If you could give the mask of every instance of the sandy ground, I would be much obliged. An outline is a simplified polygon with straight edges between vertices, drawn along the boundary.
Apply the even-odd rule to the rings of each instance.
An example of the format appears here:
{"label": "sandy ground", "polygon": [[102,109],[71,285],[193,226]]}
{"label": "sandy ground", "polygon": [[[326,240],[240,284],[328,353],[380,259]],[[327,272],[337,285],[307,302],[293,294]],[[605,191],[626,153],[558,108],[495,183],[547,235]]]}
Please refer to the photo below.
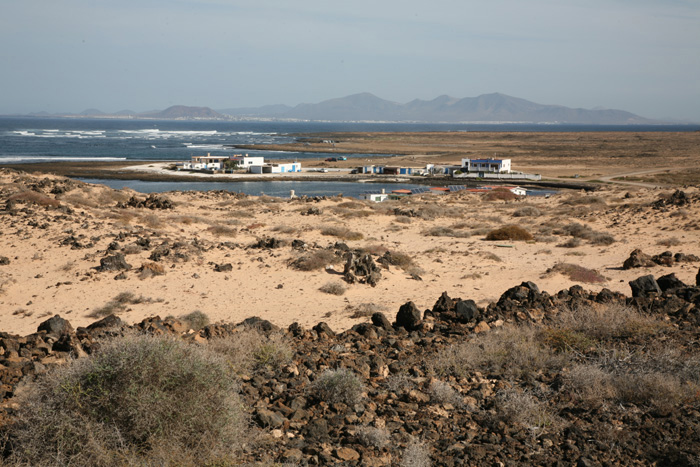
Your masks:
{"label": "sandy ground", "polygon": [[[162,194],[174,204],[174,209],[121,208],[116,205],[137,193],[76,182],[57,176],[35,176],[0,169],[0,216],[0,255],[9,258],[9,264],[0,265],[0,330],[24,335],[35,331],[38,324],[56,313],[70,320],[74,326],[85,326],[111,310],[130,323],[152,315],[180,317],[199,309],[213,321],[237,322],[256,315],[284,327],[295,321],[310,327],[323,320],[338,331],[369,318],[352,316],[357,310],[384,311],[392,320],[400,305],[411,299],[421,309],[430,308],[444,290],[452,297],[471,298],[482,306],[497,299],[508,288],[529,279],[551,294],[578,283],[590,291],[607,288],[629,294],[628,281],[649,273],[659,276],[673,272],[686,283],[694,284],[699,263],[681,263],[668,267],[623,270],[619,267],[635,247],[654,255],[666,250],[700,255],[699,203],[659,210],[649,204],[671,190],[630,187],[606,187],[593,194],[570,192],[549,197],[509,201],[488,201],[478,194],[425,195],[395,202],[375,204],[340,198],[319,201],[287,200],[265,197],[240,197],[224,192]],[[387,267],[376,287],[342,282],[342,261],[305,272],[292,266],[293,261],[338,243],[344,242],[353,249],[363,248],[376,254],[389,250],[412,260],[412,264]],[[615,237],[611,245],[596,245],[585,239],[577,247],[563,247],[572,237],[559,231],[573,222]],[[568,263],[594,269],[605,277],[603,283],[589,284],[546,271],[558,263]],[[534,241],[485,241],[487,231],[509,224],[518,224],[536,236]],[[117,272],[99,272],[100,258],[121,251],[132,268],[116,281]],[[318,290],[327,283],[345,284],[344,295],[332,295]],[[252,247],[263,238],[281,239],[282,247],[270,249]],[[163,275],[144,274],[141,266],[155,263]],[[155,261],[151,255],[163,243],[171,252]],[[291,247],[296,238],[307,244],[303,251]],[[216,272],[215,265],[232,264],[229,272]],[[319,208],[321,214],[305,215],[310,208]],[[685,189],[690,196],[698,195],[698,188]],[[397,214],[397,209],[416,217]]]}

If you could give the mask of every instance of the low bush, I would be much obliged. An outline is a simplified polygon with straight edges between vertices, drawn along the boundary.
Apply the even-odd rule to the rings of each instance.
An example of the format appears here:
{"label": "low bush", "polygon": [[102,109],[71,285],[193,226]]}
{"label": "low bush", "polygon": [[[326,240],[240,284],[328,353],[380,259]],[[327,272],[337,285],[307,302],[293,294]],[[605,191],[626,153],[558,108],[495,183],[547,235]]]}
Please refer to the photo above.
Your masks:
{"label": "low bush", "polygon": [[328,282],[319,288],[319,291],[328,294],[339,296],[343,295],[347,291],[346,287],[343,283],[337,282]]}
{"label": "low bush", "polygon": [[482,198],[486,201],[512,201],[518,199],[518,196],[509,190],[504,188],[497,188],[487,192]]}
{"label": "low bush", "polygon": [[632,337],[649,336],[663,332],[669,328],[667,324],[651,315],[643,314],[626,305],[613,303],[603,307],[596,308],[588,306],[562,310],[558,315],[555,324],[556,328],[584,335],[588,338],[599,340],[607,340]]}
{"label": "low bush", "polygon": [[313,251],[291,262],[291,266],[296,269],[302,271],[312,271],[320,269],[330,265],[339,263],[341,259],[331,250],[322,249]]}
{"label": "low bush", "polygon": [[596,270],[569,263],[558,263],[546,271],[546,274],[558,273],[563,275],[575,282],[589,283],[592,284],[603,283],[608,280]]}
{"label": "low bush", "polygon": [[604,205],[606,204],[605,200],[599,196],[590,195],[584,196],[576,196],[576,195],[563,201],[562,204],[567,205],[574,206],[589,205],[593,205],[597,204]]}
{"label": "low bush", "polygon": [[140,269],[139,275],[139,279],[143,280],[155,276],[165,275],[165,268],[160,264],[153,262],[146,262],[148,263],[143,263]]}
{"label": "low bush", "polygon": [[402,467],[430,467],[432,464],[429,451],[426,445],[418,439],[411,437],[403,453],[400,465]]}
{"label": "low bush", "polygon": [[28,387],[18,397],[18,407],[13,423],[3,426],[7,441],[6,449],[11,452],[8,465],[61,465],[84,466],[139,465],[196,465],[233,462],[236,449],[242,444],[247,430],[247,420],[238,395],[238,382],[223,359],[202,346],[191,345],[174,338],[130,335],[104,344],[98,353],[90,357],[72,361],[69,365],[57,368]]}
{"label": "low bush", "polygon": [[558,354],[542,343],[536,329],[528,326],[519,326],[495,329],[483,334],[478,334],[466,342],[441,349],[434,358],[429,361],[428,365],[432,372],[438,375],[452,375],[459,378],[469,375],[473,370],[502,373],[507,377],[522,378],[529,378],[537,372],[549,368],[560,368],[569,358],[565,355]]}
{"label": "low bush", "polygon": [[569,239],[562,243],[557,245],[558,247],[567,248],[576,248],[580,246],[581,246],[582,241],[578,238],[573,237]]}
{"label": "low bush", "polygon": [[159,216],[155,214],[148,214],[141,216],[141,222],[148,227],[153,228],[157,228],[162,226],[163,224]]}
{"label": "low bush", "polygon": [[423,236],[446,237],[464,238],[468,238],[472,235],[467,231],[462,231],[456,230],[452,228],[443,226],[435,226],[423,232]]}
{"label": "low bush", "polygon": [[388,251],[379,259],[380,263],[387,265],[395,266],[400,268],[404,270],[417,267],[411,255],[405,253],[393,251]]}
{"label": "low bush", "polygon": [[210,319],[206,314],[198,310],[192,312],[184,315],[180,317],[180,320],[184,322],[190,329],[197,331],[205,327],[210,324]]}
{"label": "low bush", "polygon": [[570,235],[575,239],[584,239],[595,245],[612,245],[616,240],[611,234],[594,231],[590,226],[577,223],[572,223],[565,226],[557,232]]}
{"label": "low bush", "polygon": [[682,243],[680,239],[676,237],[671,237],[669,238],[661,239],[656,242],[657,245],[665,246],[666,247],[677,246],[681,244]]}
{"label": "low bush", "polygon": [[132,292],[120,292],[116,297],[108,302],[104,305],[95,309],[86,316],[92,318],[102,318],[111,314],[118,314],[127,311],[127,305],[134,304],[147,303],[152,300],[141,296],[137,296]]}
{"label": "low bush", "polygon": [[551,432],[556,431],[561,426],[561,422],[545,402],[541,401],[529,391],[520,391],[516,389],[504,389],[497,394],[496,399],[496,409],[499,418],[505,422],[519,425],[525,428],[535,437],[541,435],[545,430]]}
{"label": "low bush", "polygon": [[353,231],[345,227],[339,226],[326,226],[321,229],[321,233],[322,235],[338,237],[344,240],[360,240],[364,237],[362,233]]}
{"label": "low bush", "polygon": [[525,206],[517,209],[512,213],[513,217],[538,217],[542,214],[540,210],[532,206]]}
{"label": "low bush", "polygon": [[381,428],[369,426],[361,426],[356,430],[355,436],[359,443],[367,447],[374,447],[378,449],[384,448],[388,443],[390,439],[390,433],[385,428]]}
{"label": "low bush", "polygon": [[517,225],[509,225],[490,231],[486,236],[486,240],[491,241],[516,240],[528,241],[533,239],[533,236],[528,231]]}
{"label": "low bush", "polygon": [[279,333],[264,333],[252,328],[245,328],[238,332],[222,337],[211,339],[208,345],[214,351],[224,356],[235,373],[241,375],[246,375],[252,372],[257,373],[269,371],[276,372],[281,366],[290,363],[293,353],[288,341]]}
{"label": "low bush", "polygon": [[463,403],[462,398],[458,392],[448,383],[440,380],[434,380],[429,387],[429,393],[433,402],[444,404],[451,404],[456,407],[460,407]]}
{"label": "low bush", "polygon": [[27,190],[8,196],[7,200],[13,202],[22,202],[36,205],[38,206],[55,208],[60,207],[60,202],[42,193]]}
{"label": "low bush", "polygon": [[341,403],[348,405],[352,405],[360,401],[363,395],[365,389],[363,384],[357,376],[352,371],[344,368],[333,370],[326,370],[311,384],[310,389],[311,395],[322,401],[332,404]]}
{"label": "low bush", "polygon": [[216,224],[218,225],[213,225],[207,228],[207,232],[211,233],[217,237],[229,237],[229,238],[237,236],[237,230],[226,226]]}
{"label": "low bush", "polygon": [[346,307],[346,311],[350,313],[350,318],[355,319],[366,318],[371,317],[374,313],[386,311],[386,307],[372,303],[361,303],[354,306],[350,306]]}

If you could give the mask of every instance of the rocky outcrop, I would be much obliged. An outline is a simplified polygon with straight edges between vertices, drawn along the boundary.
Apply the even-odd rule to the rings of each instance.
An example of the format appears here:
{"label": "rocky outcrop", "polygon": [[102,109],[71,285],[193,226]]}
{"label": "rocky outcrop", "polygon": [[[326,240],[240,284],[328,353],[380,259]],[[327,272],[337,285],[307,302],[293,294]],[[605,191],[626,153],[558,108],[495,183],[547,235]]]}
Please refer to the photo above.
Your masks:
{"label": "rocky outcrop", "polygon": [[357,282],[376,286],[381,277],[381,271],[372,258],[370,254],[366,253],[350,251],[346,253],[343,275],[344,280],[351,284]]}
{"label": "rocky outcrop", "polygon": [[174,206],[171,201],[165,198],[159,197],[154,194],[149,194],[145,200],[142,200],[133,195],[128,201],[116,203],[118,208],[145,208],[153,210],[160,209],[158,210],[173,209]]}
{"label": "rocky outcrop", "polygon": [[650,256],[645,254],[639,249],[633,250],[628,259],[624,261],[623,265],[623,269],[628,269],[646,267],[652,267],[656,265],[652,260]]}
{"label": "rocky outcrop", "polygon": [[627,269],[647,267],[653,267],[658,265],[665,266],[672,266],[677,263],[684,263],[700,261],[700,257],[692,254],[687,254],[679,252],[674,254],[670,251],[666,251],[656,255],[652,256],[645,254],[639,249],[633,250],[628,259],[623,262],[623,269]]}
{"label": "rocky outcrop", "polygon": [[[688,465],[700,448],[700,441],[686,434],[694,432],[698,415],[696,401],[682,401],[667,409],[628,402],[590,410],[579,404],[567,388],[568,373],[555,373],[545,364],[540,364],[525,378],[495,364],[486,372],[470,370],[461,376],[438,375],[430,367],[437,352],[457,348],[478,334],[485,335],[523,324],[546,330],[562,310],[616,304],[631,306],[671,324],[660,339],[689,339],[688,351],[693,353],[700,319],[700,287],[687,286],[670,274],[661,277],[643,276],[630,283],[632,297],[605,290],[590,293],[577,285],[551,295],[527,281],[506,290],[497,301],[482,309],[471,300],[441,295],[430,310],[423,312],[411,301],[398,308],[393,325],[383,313],[374,313],[370,320],[338,333],[322,322],[308,330],[296,322],[284,331],[265,320],[253,317],[237,324],[212,324],[195,333],[177,319],[152,317],[130,327],[113,314],[85,328],[75,328],[58,315],[41,323],[36,333],[23,337],[0,333],[0,398],[10,407],[18,385],[68,361],[98,352],[101,340],[133,332],[174,335],[203,345],[208,339],[221,338],[252,328],[263,334],[283,333],[295,352],[291,362],[241,378],[241,393],[266,443],[250,446],[240,461],[304,462],[313,465],[398,465],[404,457],[412,438],[421,439],[433,465],[614,465]],[[540,427],[507,422],[496,416],[504,393],[512,393],[513,387],[524,393],[516,411],[526,412],[528,397],[541,393],[558,412]],[[328,369],[343,368],[361,380],[365,389],[359,401],[329,403],[314,397],[313,382]],[[650,345],[631,334],[620,344],[632,354]],[[551,333],[547,339],[574,339],[577,334]],[[12,417],[9,409],[0,413],[0,421]],[[616,427],[611,440],[610,423]],[[582,346],[577,352],[591,352]]]}
{"label": "rocky outcrop", "polygon": [[130,270],[132,266],[126,262],[124,255],[121,253],[116,253],[116,254],[104,257],[100,261],[100,266],[96,269],[103,272],[116,271]]}

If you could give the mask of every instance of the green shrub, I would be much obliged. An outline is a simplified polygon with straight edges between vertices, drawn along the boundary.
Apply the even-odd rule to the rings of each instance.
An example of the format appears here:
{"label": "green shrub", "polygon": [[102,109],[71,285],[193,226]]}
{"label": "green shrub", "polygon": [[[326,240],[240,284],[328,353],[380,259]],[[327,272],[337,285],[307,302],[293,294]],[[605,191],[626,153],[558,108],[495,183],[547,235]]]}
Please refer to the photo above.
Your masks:
{"label": "green shrub", "polygon": [[246,431],[247,422],[239,399],[237,381],[223,359],[205,348],[167,337],[129,335],[106,343],[95,356],[74,361],[39,379],[18,396],[18,410],[11,424],[4,426],[12,453],[8,463],[19,465],[196,465],[231,460]]}
{"label": "green shrub", "polygon": [[364,386],[358,377],[351,371],[345,368],[341,368],[336,370],[327,370],[318,377],[311,385],[310,390],[313,396],[330,404],[343,403],[348,405],[352,405],[360,401],[364,390]]}

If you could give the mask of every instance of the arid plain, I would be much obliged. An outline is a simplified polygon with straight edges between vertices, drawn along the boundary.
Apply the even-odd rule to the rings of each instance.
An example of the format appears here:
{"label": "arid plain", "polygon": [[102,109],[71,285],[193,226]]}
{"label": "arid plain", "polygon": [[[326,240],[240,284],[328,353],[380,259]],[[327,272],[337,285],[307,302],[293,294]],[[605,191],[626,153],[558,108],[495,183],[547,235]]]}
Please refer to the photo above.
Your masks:
{"label": "arid plain", "polygon": [[[551,293],[578,283],[588,290],[608,289],[629,294],[629,281],[648,273],[658,276],[673,273],[684,282],[693,285],[700,264],[690,261],[626,270],[621,266],[635,248],[653,256],[665,252],[700,255],[700,222],[697,168],[700,137],[697,133],[433,133],[429,134],[339,134],[319,136],[336,141],[334,151],[392,153],[391,163],[456,162],[462,157],[485,155],[512,158],[515,169],[542,174],[545,179],[589,181],[596,191],[564,190],[550,197],[516,198],[500,193],[488,195],[465,192],[445,195],[428,194],[377,204],[340,197],[321,199],[286,199],[246,196],[228,192],[174,192],[156,196],[148,208],[139,205],[147,195],[77,182],[59,175],[19,172],[10,168],[0,171],[1,256],[7,259],[0,267],[0,303],[2,330],[23,335],[36,331],[37,324],[58,313],[76,326],[84,326],[112,312],[130,323],[155,315],[180,317],[199,310],[213,321],[237,322],[256,315],[284,327],[295,321],[309,327],[323,320],[334,329],[346,329],[380,310],[392,316],[400,305],[411,299],[421,309],[430,308],[442,291],[483,305],[496,300],[508,288],[529,280]],[[382,274],[375,285],[343,281],[344,266],[350,253],[357,257],[368,253]],[[533,237],[525,240],[486,240],[491,231],[516,224]],[[664,202],[677,188],[685,193],[688,203]],[[314,135],[305,135],[301,146],[324,148]],[[117,266],[100,263],[107,257],[120,257]],[[328,165],[357,164],[356,160]]]}

